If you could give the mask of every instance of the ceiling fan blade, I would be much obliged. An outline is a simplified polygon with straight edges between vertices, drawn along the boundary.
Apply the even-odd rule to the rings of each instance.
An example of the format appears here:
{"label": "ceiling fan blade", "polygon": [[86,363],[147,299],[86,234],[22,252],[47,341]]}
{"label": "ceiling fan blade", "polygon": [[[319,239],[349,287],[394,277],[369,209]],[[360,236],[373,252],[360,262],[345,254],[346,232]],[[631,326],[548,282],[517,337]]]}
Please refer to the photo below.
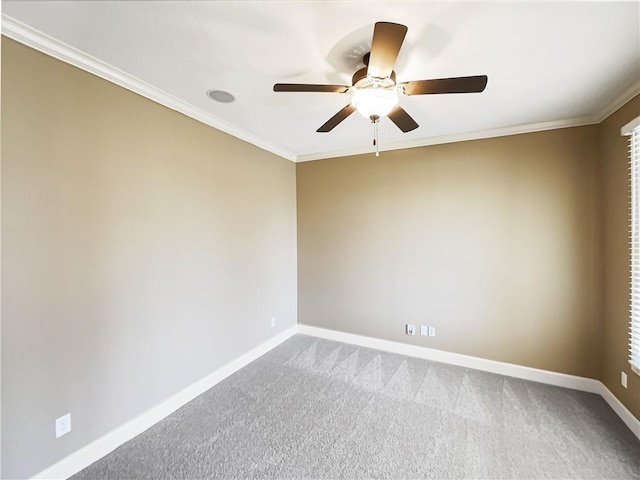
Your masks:
{"label": "ceiling fan blade", "polygon": [[349,90],[349,86],[337,85],[329,85],[307,84],[283,83],[276,83],[273,88],[273,92],[317,92],[340,93],[345,93]]}
{"label": "ceiling fan blade", "polygon": [[394,66],[401,47],[407,32],[407,27],[400,24],[385,22],[378,22],[375,24],[370,53],[367,74],[377,78],[386,78],[390,76]]}
{"label": "ceiling fan blade", "polygon": [[403,108],[398,105],[388,114],[388,117],[402,132],[406,133],[415,129],[419,126],[415,121]]}
{"label": "ceiling fan blade", "polygon": [[476,76],[460,77],[437,79],[412,81],[402,84],[405,95],[439,94],[460,93],[478,93],[483,91],[487,85],[488,77],[484,75]]}
{"label": "ceiling fan blade", "polygon": [[348,104],[318,129],[317,132],[321,133],[325,133],[330,131],[343,121],[357,109],[351,104]]}

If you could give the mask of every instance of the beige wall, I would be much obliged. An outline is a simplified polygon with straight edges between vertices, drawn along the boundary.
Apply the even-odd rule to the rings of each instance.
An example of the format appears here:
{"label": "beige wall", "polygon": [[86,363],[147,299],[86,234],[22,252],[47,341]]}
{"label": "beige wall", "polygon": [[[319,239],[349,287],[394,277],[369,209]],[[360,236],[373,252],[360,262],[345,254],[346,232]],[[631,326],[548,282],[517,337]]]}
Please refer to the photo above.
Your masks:
{"label": "beige wall", "polygon": [[[3,38],[2,56],[2,479],[30,476],[146,410],[296,322],[296,232],[295,165],[98,78]],[[54,436],[54,418],[71,412],[73,432],[57,440]],[[269,317],[277,317],[277,328],[271,330]]]}
{"label": "beige wall", "polygon": [[[627,407],[640,420],[640,377],[630,371],[628,361],[629,305],[629,214],[629,201],[630,189],[628,167],[628,137],[622,137],[620,131],[622,126],[640,115],[640,96],[638,96],[600,124],[600,137],[603,198],[604,292],[604,350],[602,374],[602,381]],[[624,389],[620,382],[620,371],[628,373],[628,388]]]}
{"label": "beige wall", "polygon": [[[591,126],[388,152],[312,162],[297,164],[299,323],[594,378],[600,376],[601,328],[600,314],[601,276],[597,183],[597,126]],[[436,338],[404,335],[405,323],[436,326]]]}
{"label": "beige wall", "polygon": [[[620,126],[640,113],[640,96],[600,125],[391,152],[311,162],[295,165],[92,76],[2,38],[2,478],[31,476],[296,322],[296,259],[298,263],[299,318],[302,323],[605,380],[603,381],[640,418],[640,379],[630,373],[626,361],[628,286],[626,140],[619,135]],[[58,440],[53,437],[53,419],[71,411],[74,431]],[[404,336],[404,323],[435,325],[436,338]],[[619,387],[620,369],[629,372],[629,389]],[[296,171],[297,175],[298,253],[296,257]],[[269,329],[271,316],[278,317],[278,328]]]}

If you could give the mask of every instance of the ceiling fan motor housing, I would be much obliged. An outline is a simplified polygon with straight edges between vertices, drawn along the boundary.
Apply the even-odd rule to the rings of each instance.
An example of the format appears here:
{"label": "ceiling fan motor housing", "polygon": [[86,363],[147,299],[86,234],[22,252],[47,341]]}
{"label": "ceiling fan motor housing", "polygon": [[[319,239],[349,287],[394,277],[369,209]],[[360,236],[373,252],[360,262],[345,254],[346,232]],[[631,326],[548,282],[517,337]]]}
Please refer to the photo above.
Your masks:
{"label": "ceiling fan motor housing", "polygon": [[390,76],[385,78],[378,78],[370,76],[367,73],[368,67],[364,67],[355,73],[352,78],[352,86],[358,89],[362,89],[369,88],[374,86],[384,88],[393,88],[396,84],[396,76],[395,71],[391,71]]}

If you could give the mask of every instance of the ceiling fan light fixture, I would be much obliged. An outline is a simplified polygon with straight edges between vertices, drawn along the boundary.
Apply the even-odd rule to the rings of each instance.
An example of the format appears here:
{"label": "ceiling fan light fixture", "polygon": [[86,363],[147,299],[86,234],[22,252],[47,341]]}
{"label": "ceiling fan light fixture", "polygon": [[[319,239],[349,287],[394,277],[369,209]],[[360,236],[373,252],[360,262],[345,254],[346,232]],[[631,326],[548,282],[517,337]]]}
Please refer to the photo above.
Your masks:
{"label": "ceiling fan light fixture", "polygon": [[395,89],[379,88],[368,88],[356,91],[352,98],[352,104],[363,117],[369,119],[373,116],[382,117],[387,116],[391,111],[399,102],[398,94]]}
{"label": "ceiling fan light fixture", "polygon": [[362,116],[370,120],[377,130],[380,117],[386,116],[404,133],[411,132],[420,126],[398,103],[398,96],[469,93],[478,93],[484,91],[488,80],[486,75],[432,79],[405,82],[398,85],[396,81],[396,74],[393,69],[408,29],[405,25],[388,22],[376,22],[371,43],[370,52],[364,55],[363,60],[365,67],[358,70],[352,76],[351,85],[333,85],[276,83],[273,87],[274,92],[328,92],[344,94],[354,93],[350,102],[320,127],[315,132],[327,134],[357,110]]}

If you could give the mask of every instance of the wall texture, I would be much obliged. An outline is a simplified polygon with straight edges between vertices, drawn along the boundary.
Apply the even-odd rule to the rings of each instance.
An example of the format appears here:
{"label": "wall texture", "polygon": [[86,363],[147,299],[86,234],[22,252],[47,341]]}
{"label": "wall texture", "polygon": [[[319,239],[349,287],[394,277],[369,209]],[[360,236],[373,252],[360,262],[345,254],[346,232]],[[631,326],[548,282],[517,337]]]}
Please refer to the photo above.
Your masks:
{"label": "wall texture", "polygon": [[[98,78],[3,38],[2,54],[2,478],[28,477],[141,413],[296,322],[296,232],[295,165]],[[71,412],[73,432],[57,440],[54,436],[54,418]],[[277,329],[270,329],[270,316],[278,319]]]}
{"label": "wall texture", "polygon": [[[602,381],[612,393],[618,397],[636,417],[640,419],[640,378],[629,369],[628,359],[629,305],[629,261],[630,257],[629,242],[630,191],[628,146],[629,138],[621,136],[621,127],[640,115],[640,97],[639,95],[603,122],[600,126],[601,169],[603,209],[604,281],[604,320]],[[624,389],[620,382],[620,371],[628,373],[628,388]]]}
{"label": "wall texture", "polygon": [[[620,136],[620,127],[640,113],[639,96],[600,125],[436,146],[312,162],[295,165],[102,80],[3,38],[2,58],[2,478],[29,477],[137,415],[296,322],[349,332],[599,379],[640,419],[640,378],[630,372],[626,359],[628,320],[628,223],[627,139]],[[436,338],[404,336],[404,323],[435,325]],[[53,420],[70,411],[74,430],[56,441]],[[629,373],[629,390],[620,387],[620,370]],[[278,317],[278,328],[271,330],[268,318]]]}
{"label": "wall texture", "polygon": [[[298,240],[298,319],[299,323],[599,379],[601,344],[601,261],[597,177],[598,157],[597,126],[591,126],[381,153],[380,157],[365,155],[297,164]],[[404,335],[405,323],[436,326],[436,338]]]}

